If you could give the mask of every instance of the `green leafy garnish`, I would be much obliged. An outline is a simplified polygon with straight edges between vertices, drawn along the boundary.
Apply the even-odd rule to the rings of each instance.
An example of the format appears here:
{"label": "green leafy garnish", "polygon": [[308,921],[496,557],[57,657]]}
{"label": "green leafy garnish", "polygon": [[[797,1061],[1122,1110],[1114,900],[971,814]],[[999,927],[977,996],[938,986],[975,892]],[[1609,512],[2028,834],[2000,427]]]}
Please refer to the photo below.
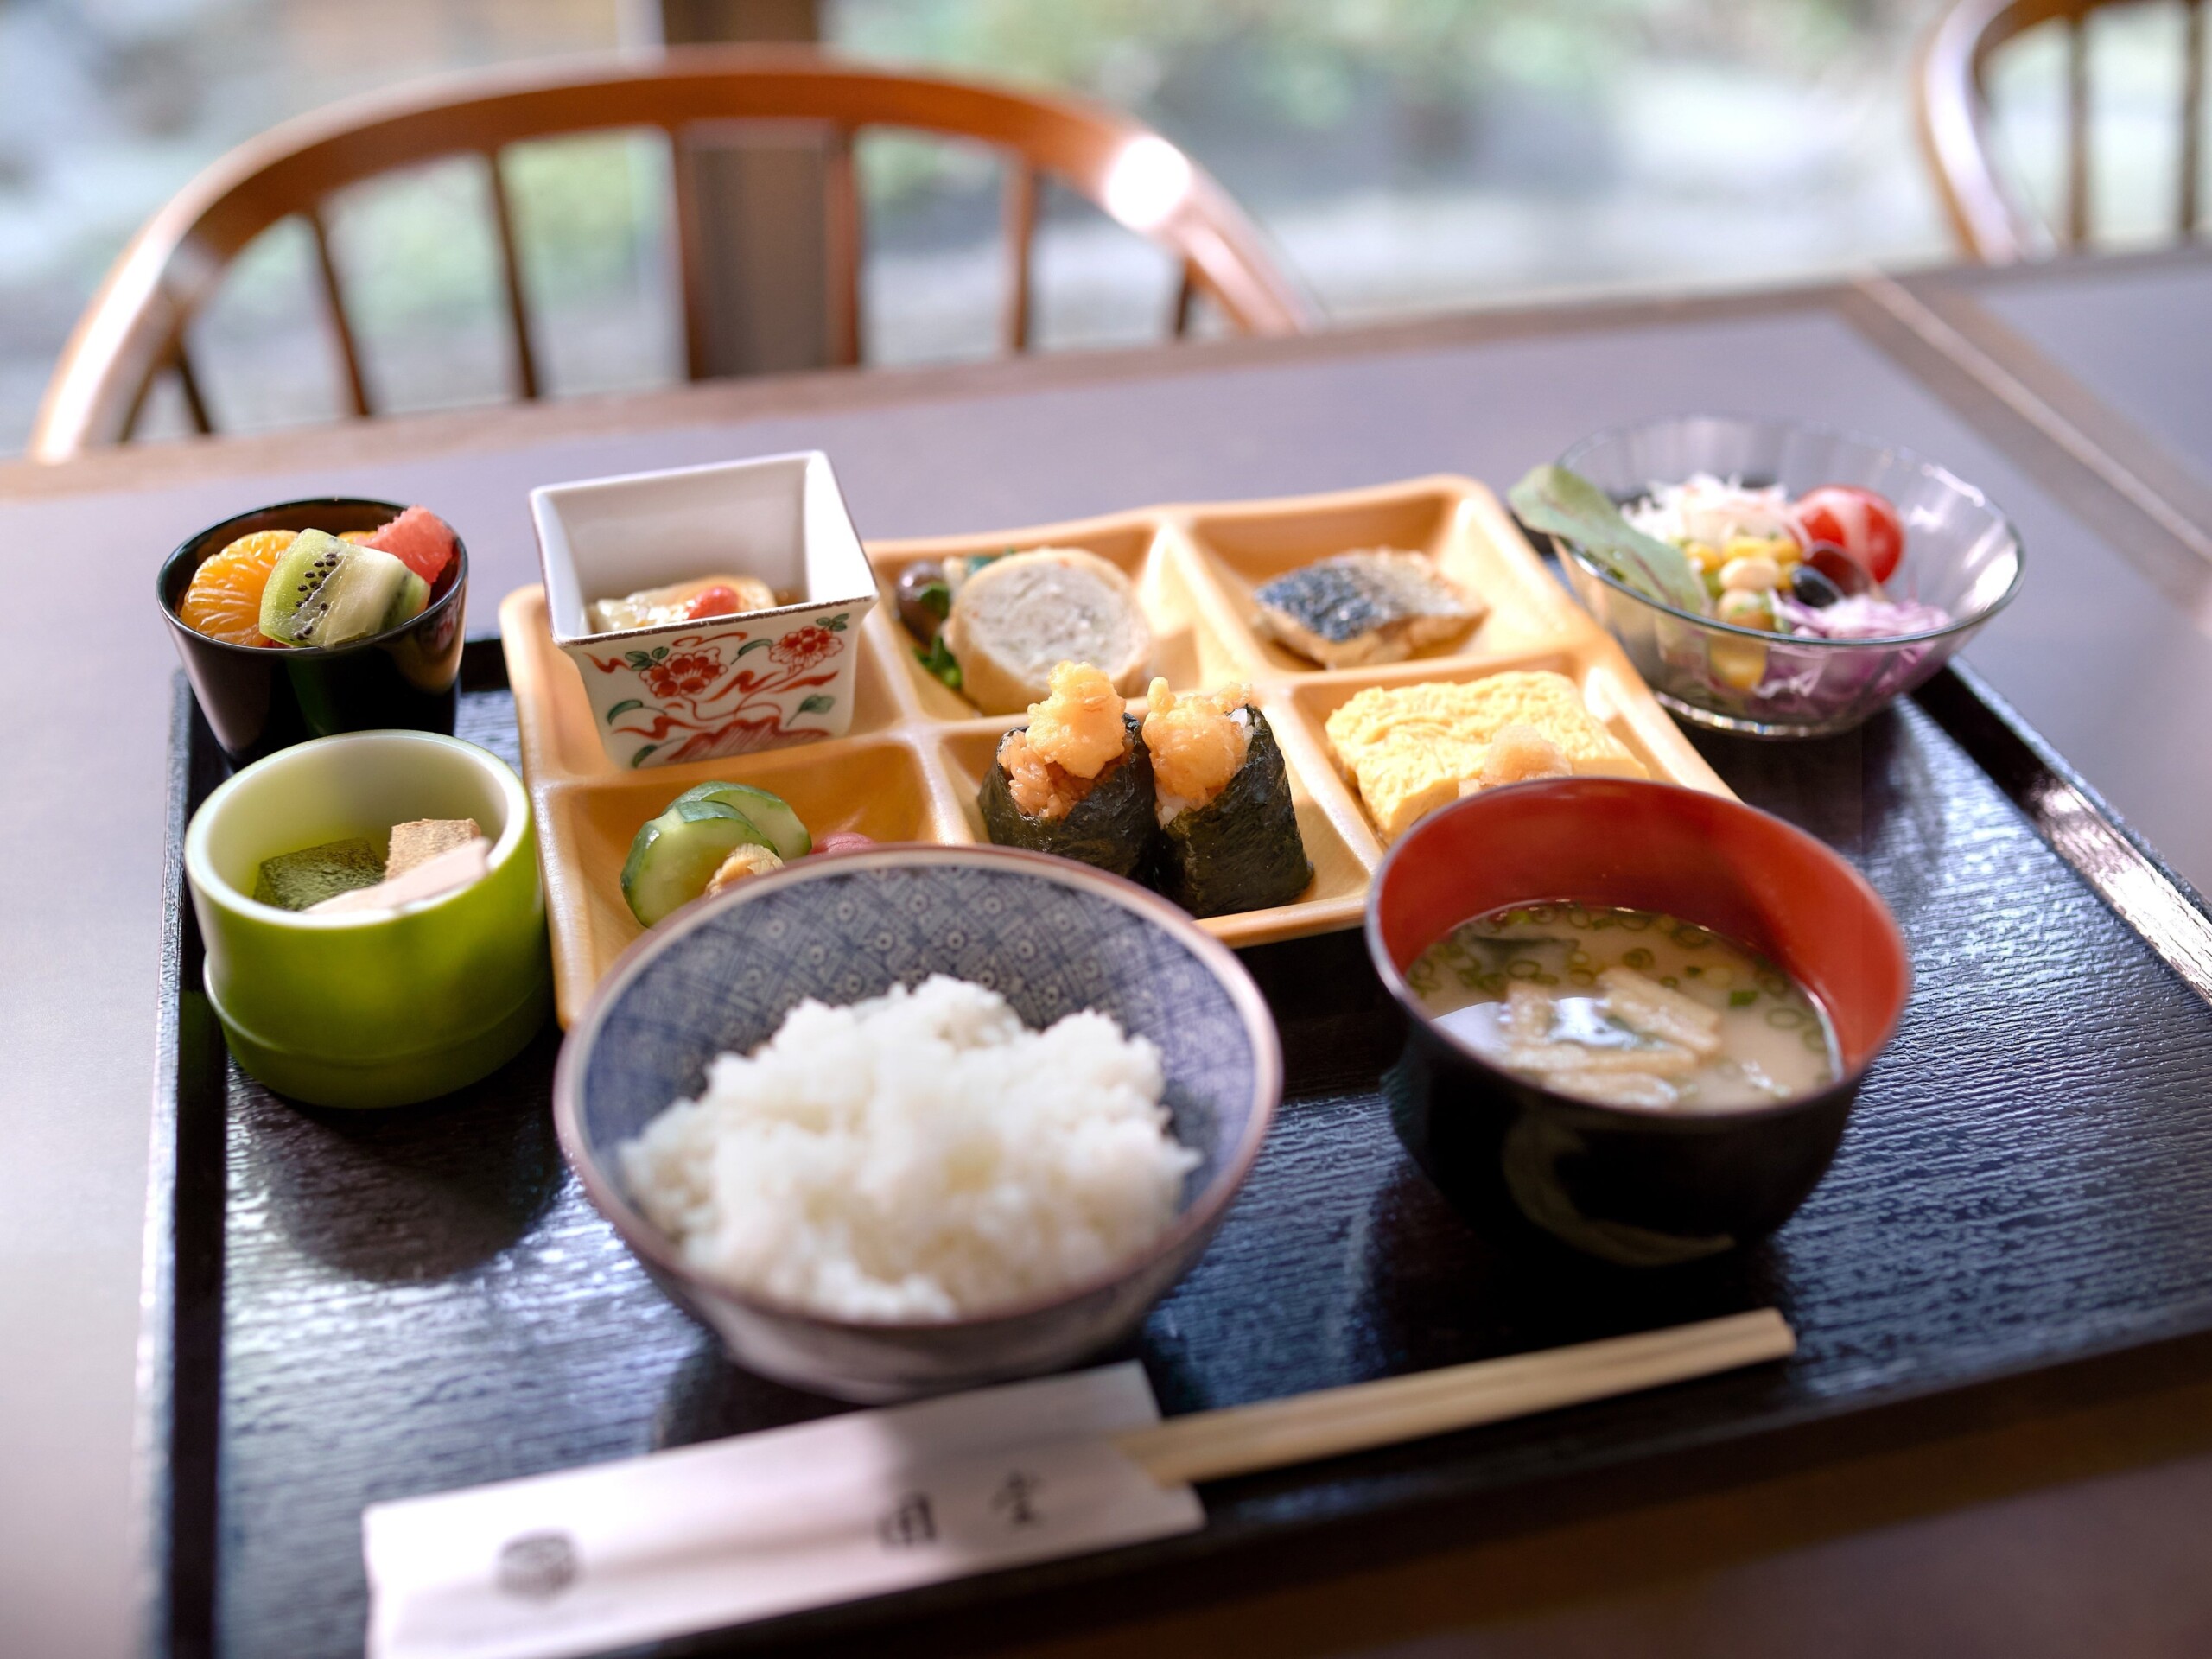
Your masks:
{"label": "green leafy garnish", "polygon": [[1512,510],[1526,526],[1571,541],[1615,578],[1643,595],[1696,615],[1705,613],[1704,588],[1680,549],[1630,526],[1613,502],[1592,483],[1567,469],[1549,465],[1533,468],[1508,494]]}
{"label": "green leafy garnish", "polygon": [[975,575],[984,567],[1014,553],[1017,550],[1010,547],[999,551],[950,556],[943,562],[949,578],[956,575],[963,581]]}
{"label": "green leafy garnish", "polygon": [[948,582],[940,578],[918,584],[914,591],[915,601],[923,608],[941,620],[948,619],[951,602],[951,591]]}
{"label": "green leafy garnish", "polygon": [[960,668],[942,634],[932,640],[928,646],[915,650],[914,656],[924,670],[954,690],[960,690],[963,682]]}
{"label": "green leafy garnish", "polygon": [[1751,989],[1738,989],[1731,991],[1729,1000],[1731,1007],[1749,1007],[1757,1001],[1758,991]]}

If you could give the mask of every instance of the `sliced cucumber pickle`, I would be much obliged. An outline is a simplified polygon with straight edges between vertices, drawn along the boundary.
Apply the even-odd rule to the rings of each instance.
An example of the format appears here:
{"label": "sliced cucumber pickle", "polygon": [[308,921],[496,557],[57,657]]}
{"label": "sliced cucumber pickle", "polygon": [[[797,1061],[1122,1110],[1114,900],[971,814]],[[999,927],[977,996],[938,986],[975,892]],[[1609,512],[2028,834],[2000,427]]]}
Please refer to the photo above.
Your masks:
{"label": "sliced cucumber pickle", "polygon": [[715,801],[740,811],[771,838],[768,843],[786,863],[808,855],[813,847],[809,830],[792,809],[781,798],[753,786],[711,780],[694,786],[677,798],[677,804],[689,801]]}
{"label": "sliced cucumber pickle", "polygon": [[716,868],[734,848],[751,843],[777,850],[775,842],[741,810],[719,800],[681,798],[638,831],[621,874],[622,893],[638,919],[648,928],[702,893]]}

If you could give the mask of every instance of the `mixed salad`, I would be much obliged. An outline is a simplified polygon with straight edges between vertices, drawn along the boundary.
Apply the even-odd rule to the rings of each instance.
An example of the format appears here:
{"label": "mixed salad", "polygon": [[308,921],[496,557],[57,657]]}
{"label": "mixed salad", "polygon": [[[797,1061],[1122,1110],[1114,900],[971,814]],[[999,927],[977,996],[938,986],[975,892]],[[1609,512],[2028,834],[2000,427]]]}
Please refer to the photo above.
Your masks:
{"label": "mixed salad", "polygon": [[1659,486],[1622,513],[1628,526],[1679,549],[1702,585],[1705,613],[1738,626],[1804,638],[1865,639],[1900,638],[1941,629],[1954,620],[1946,610],[1916,600],[1891,600],[1881,588],[1902,562],[1905,534],[1895,505],[1874,491],[1845,485],[1825,485],[1792,500],[1780,486],[1758,488],[1700,473],[1680,484]]}
{"label": "mixed salad", "polygon": [[[1758,487],[1705,474],[1652,488],[1624,510],[1580,475],[1557,467],[1536,467],[1510,493],[1514,512],[1529,527],[1569,540],[1593,563],[1634,592],[1683,613],[1775,637],[1771,641],[1658,621],[1658,642],[1670,668],[1690,675],[1724,703],[1756,701],[1762,713],[1816,720],[1910,683],[1929,649],[1913,639],[1947,628],[1957,620],[1943,607],[1885,591],[1907,554],[1904,526],[1895,505],[1872,489],[1827,484],[1793,498],[1780,486]],[[1855,652],[1824,649],[1834,642],[1899,642],[1890,652]]]}

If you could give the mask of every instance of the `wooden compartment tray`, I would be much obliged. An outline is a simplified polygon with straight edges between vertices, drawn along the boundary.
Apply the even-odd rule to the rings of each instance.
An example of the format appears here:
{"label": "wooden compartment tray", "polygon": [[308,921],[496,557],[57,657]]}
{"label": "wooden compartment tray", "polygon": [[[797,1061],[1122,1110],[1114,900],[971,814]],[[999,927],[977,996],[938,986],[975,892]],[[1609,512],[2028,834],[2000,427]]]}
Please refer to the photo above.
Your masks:
{"label": "wooden compartment tray", "polygon": [[[1168,505],[1055,524],[868,546],[884,598],[862,624],[853,726],[843,738],[636,772],[619,768],[601,747],[580,675],[551,640],[543,588],[525,588],[508,596],[499,613],[527,781],[540,830],[561,1023],[569,1024],[613,960],[641,931],[620,892],[619,875],[634,832],[683,789],[712,776],[758,785],[786,798],[815,835],[854,830],[878,839],[969,843],[985,839],[975,798],[1003,734],[1023,716],[985,715],[920,668],[891,597],[899,571],[917,559],[1054,545],[1085,548],[1129,573],[1154,633],[1154,670],[1179,692],[1246,682],[1280,740],[1315,881],[1299,903],[1206,918],[1208,931],[1239,948],[1357,925],[1384,846],[1354,789],[1338,772],[1322,726],[1328,714],[1363,688],[1439,679],[1465,681],[1510,670],[1552,669],[1573,679],[1592,711],[1656,778],[1723,795],[1731,792],[1658,704],[1615,643],[1567,595],[1486,487],[1466,478],[1440,476],[1345,493],[1233,504]],[[1322,671],[1254,632],[1252,590],[1281,573],[1334,553],[1378,545],[1421,550],[1491,607],[1476,628],[1452,647],[1390,665]]]}

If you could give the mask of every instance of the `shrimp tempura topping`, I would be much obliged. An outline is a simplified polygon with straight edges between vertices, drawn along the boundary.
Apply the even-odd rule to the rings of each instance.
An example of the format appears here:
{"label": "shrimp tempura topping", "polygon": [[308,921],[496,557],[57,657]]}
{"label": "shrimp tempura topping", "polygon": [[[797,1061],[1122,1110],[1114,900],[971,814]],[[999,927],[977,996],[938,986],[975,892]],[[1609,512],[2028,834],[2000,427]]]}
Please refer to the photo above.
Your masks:
{"label": "shrimp tempura topping", "polygon": [[1163,678],[1155,678],[1149,687],[1143,734],[1161,797],[1202,803],[1218,792],[1243,763],[1250,741],[1247,725],[1230,716],[1249,702],[1247,687],[1232,684],[1214,694],[1196,693],[1178,699]]}
{"label": "shrimp tempura topping", "polygon": [[1026,746],[1031,752],[1081,779],[1096,779],[1109,763],[1128,750],[1123,702],[1103,671],[1087,664],[1063,661],[1052,670],[1049,696],[1030,706]]}

